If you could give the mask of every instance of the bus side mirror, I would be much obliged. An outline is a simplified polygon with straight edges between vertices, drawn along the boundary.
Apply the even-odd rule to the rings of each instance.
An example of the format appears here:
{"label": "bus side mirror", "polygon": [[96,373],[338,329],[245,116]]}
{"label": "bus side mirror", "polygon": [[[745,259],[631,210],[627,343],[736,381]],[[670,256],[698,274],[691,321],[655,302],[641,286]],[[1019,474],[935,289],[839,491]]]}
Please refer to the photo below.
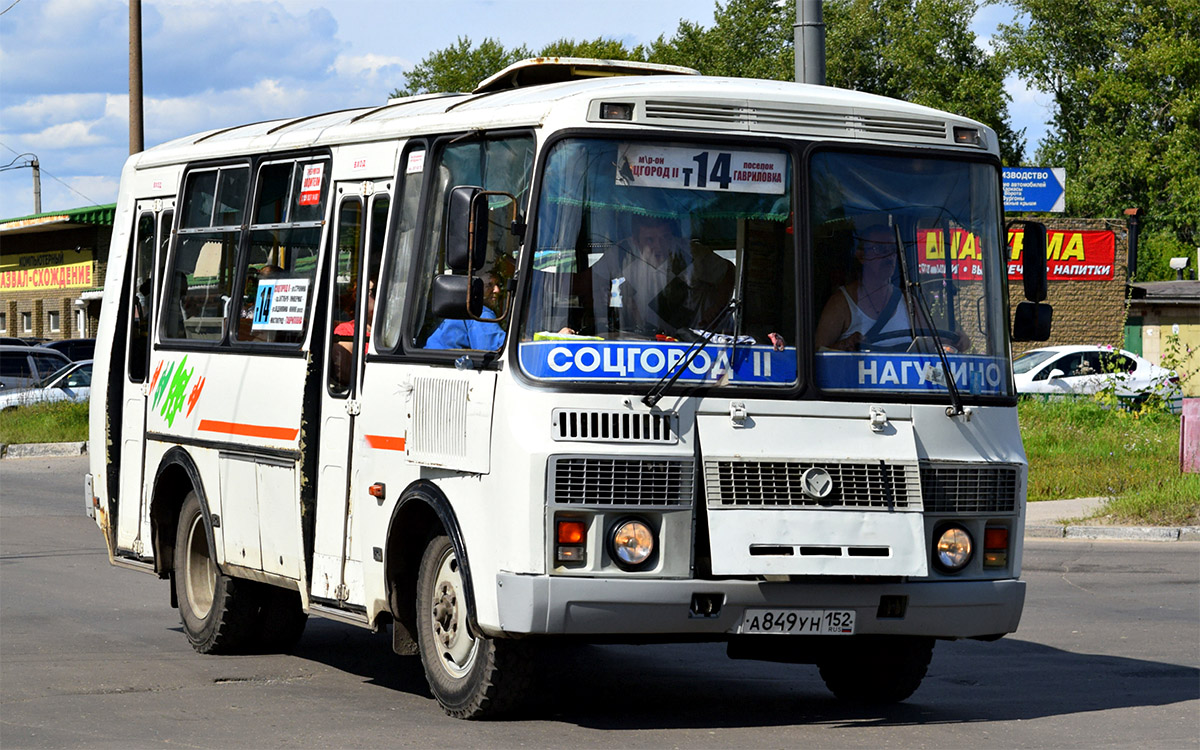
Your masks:
{"label": "bus side mirror", "polygon": [[483,283],[481,279],[465,275],[455,275],[439,274],[434,277],[431,292],[431,311],[434,316],[444,319],[480,319],[483,308]]}
{"label": "bus side mirror", "polygon": [[1030,341],[1043,342],[1049,340],[1051,331],[1052,311],[1052,306],[1033,302],[1027,301],[1017,304],[1013,323],[1012,336],[1012,341]]}
{"label": "bus side mirror", "polygon": [[486,258],[488,218],[487,204],[483,188],[475,186],[456,186],[450,191],[447,217],[445,265],[457,273],[470,273],[482,267]]}
{"label": "bus side mirror", "polygon": [[1047,259],[1046,255],[1047,239],[1047,231],[1045,225],[1038,222],[1028,221],[1012,222],[1021,225],[1024,230],[1023,249],[1022,247],[1024,295],[1027,300],[1034,303],[1043,302],[1047,296]]}

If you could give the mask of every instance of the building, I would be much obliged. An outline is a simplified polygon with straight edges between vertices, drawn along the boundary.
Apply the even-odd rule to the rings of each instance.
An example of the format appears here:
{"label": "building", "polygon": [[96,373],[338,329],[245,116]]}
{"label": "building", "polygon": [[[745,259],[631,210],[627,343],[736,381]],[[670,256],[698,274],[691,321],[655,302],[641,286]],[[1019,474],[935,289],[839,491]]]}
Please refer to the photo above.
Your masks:
{"label": "building", "polygon": [[0,335],[51,340],[95,336],[97,326],[107,260],[116,204],[109,204],[40,214],[0,221]]}
{"label": "building", "polygon": [[1183,392],[1186,397],[1200,397],[1200,281],[1161,281],[1137,283],[1131,286],[1131,295],[1127,327],[1126,348],[1139,354],[1151,361],[1176,370],[1183,381]]}

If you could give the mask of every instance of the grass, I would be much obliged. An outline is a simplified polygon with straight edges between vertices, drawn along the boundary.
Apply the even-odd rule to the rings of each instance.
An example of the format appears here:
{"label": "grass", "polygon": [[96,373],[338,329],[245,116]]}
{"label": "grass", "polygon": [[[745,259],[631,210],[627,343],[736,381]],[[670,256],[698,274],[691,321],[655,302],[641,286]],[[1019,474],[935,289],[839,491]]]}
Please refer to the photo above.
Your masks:
{"label": "grass", "polygon": [[1131,412],[1118,409],[1106,409],[1094,400],[1047,401],[1024,399],[1017,409],[1030,469],[1028,500],[1033,501],[1097,496],[1111,498],[1100,512],[1101,520],[1114,523],[1144,525],[1200,525],[1200,474],[1181,475],[1178,462],[1180,417],[1160,411]]}
{"label": "grass", "polygon": [[88,403],[55,402],[21,406],[0,411],[0,444],[11,444],[80,441],[86,440],[88,431]]}

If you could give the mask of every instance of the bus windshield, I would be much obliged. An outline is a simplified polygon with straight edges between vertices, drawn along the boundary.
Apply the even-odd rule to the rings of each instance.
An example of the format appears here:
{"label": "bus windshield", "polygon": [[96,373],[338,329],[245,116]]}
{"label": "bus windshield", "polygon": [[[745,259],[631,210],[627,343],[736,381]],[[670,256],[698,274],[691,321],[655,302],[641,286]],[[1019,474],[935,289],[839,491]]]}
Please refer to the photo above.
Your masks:
{"label": "bus windshield", "polygon": [[812,312],[814,321],[815,381],[820,390],[848,393],[947,394],[947,364],[961,396],[1009,396],[1013,392],[1008,364],[1007,307],[1004,303],[1006,264],[1003,254],[998,178],[994,164],[938,157],[825,150],[816,153],[810,161],[809,210],[813,272]]}
{"label": "bus windshield", "polygon": [[[652,382],[681,370],[680,385],[794,387],[797,383],[797,308],[792,198],[793,164],[788,152],[770,147],[624,139],[571,139],[558,142],[549,153],[541,189],[532,272],[519,345],[520,365],[529,376],[543,380]],[[704,345],[688,362],[689,346]]]}

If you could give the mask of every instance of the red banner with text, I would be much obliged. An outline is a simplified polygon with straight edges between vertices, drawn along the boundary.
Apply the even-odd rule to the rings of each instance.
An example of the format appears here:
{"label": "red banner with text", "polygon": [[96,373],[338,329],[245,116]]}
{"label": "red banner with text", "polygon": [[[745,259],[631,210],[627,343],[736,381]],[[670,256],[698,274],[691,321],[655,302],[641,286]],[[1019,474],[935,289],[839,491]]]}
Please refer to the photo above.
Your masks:
{"label": "red banner with text", "polygon": [[[1115,236],[1113,232],[1088,230],[1072,231],[1049,230],[1047,240],[1047,256],[1048,276],[1049,280],[1111,280],[1115,278]],[[950,234],[950,247],[946,248],[945,235],[941,230],[918,230],[919,271],[923,275],[947,276],[957,280],[980,280],[983,275],[983,251],[978,237],[964,230],[952,230]],[[1021,280],[1023,268],[1022,252],[1024,235],[1021,229],[1009,231],[1008,273],[1010,280]]]}

